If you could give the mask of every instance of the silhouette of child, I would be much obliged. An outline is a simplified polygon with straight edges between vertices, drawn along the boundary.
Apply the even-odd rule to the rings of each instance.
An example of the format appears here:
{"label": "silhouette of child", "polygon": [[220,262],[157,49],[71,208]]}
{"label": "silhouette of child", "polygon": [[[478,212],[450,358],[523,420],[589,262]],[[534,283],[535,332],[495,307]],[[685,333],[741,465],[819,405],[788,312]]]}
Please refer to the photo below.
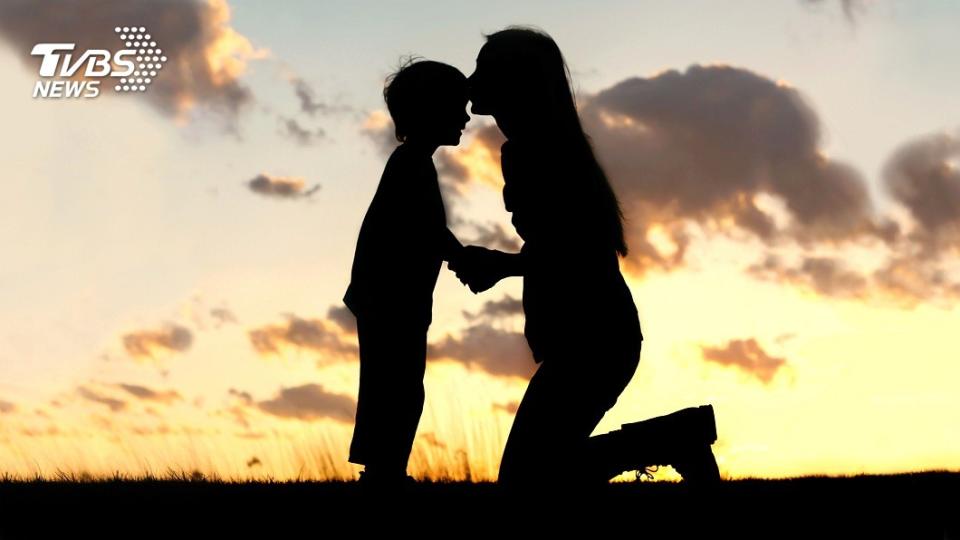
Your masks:
{"label": "silhouette of child", "polygon": [[396,482],[409,480],[405,470],[424,404],[423,380],[426,362],[427,331],[432,319],[433,292],[442,262],[457,258],[463,248],[447,227],[445,211],[432,155],[440,145],[457,145],[469,116],[466,112],[467,92],[465,76],[456,68],[435,61],[411,61],[388,78],[383,94],[395,126],[395,136],[401,143],[390,156],[360,230],[352,268],[351,281],[343,300],[357,318],[360,365],[359,390],[355,424],[348,461],[366,466],[360,480],[367,482]]}

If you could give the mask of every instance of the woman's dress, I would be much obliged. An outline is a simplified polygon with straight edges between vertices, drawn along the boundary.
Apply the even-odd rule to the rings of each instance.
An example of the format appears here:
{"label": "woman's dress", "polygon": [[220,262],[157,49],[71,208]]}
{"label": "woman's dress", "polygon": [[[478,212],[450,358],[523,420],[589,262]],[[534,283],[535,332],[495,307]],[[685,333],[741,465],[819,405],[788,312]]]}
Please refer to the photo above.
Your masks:
{"label": "woman's dress", "polygon": [[568,461],[582,459],[589,436],[632,378],[639,361],[642,336],[636,306],[620,271],[618,255],[612,245],[603,241],[593,213],[583,211],[584,205],[591,204],[589,190],[572,188],[578,172],[564,165],[564,149],[548,143],[519,144],[513,139],[502,146],[503,194],[506,209],[512,213],[512,221],[524,244],[521,252],[524,259],[523,298],[526,337],[538,367],[520,404],[506,445],[500,470],[500,483],[521,482],[550,479],[559,467],[578,466]]}

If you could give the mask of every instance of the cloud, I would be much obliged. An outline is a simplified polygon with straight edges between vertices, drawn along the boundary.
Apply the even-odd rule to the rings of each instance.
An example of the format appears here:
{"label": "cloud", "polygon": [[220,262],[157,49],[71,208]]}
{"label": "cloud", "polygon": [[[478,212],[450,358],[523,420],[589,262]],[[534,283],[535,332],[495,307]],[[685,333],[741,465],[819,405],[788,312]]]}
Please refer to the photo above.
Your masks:
{"label": "cloud", "polygon": [[763,262],[749,267],[746,271],[755,277],[766,280],[792,283],[825,296],[837,297],[864,298],[868,297],[868,280],[864,275],[846,268],[842,260],[829,257],[804,257],[798,266],[790,267],[775,255],[768,255]]}
{"label": "cloud", "polygon": [[459,338],[449,334],[439,341],[428,345],[427,359],[437,361],[443,360],[461,363],[471,368],[476,368],[494,376],[513,377],[528,379],[537,368],[524,333],[502,328],[504,320],[523,313],[520,301],[506,294],[502,299],[488,301],[476,312],[464,312],[464,317],[472,323],[461,332]]}
{"label": "cloud", "polygon": [[454,147],[442,147],[437,153],[438,172],[447,182],[449,190],[457,194],[464,194],[472,184],[482,184],[498,189],[504,185],[500,167],[500,148],[506,140],[499,128],[493,123],[479,123],[470,126],[465,130],[461,145]]}
{"label": "cloud", "polygon": [[458,339],[448,334],[440,343],[430,344],[427,356],[432,359],[446,359],[462,363],[470,367],[475,367],[495,376],[506,376],[529,378],[535,370],[535,365],[525,337],[522,333],[502,330],[487,324],[481,324],[467,327]]}
{"label": "cloud", "polygon": [[458,338],[448,334],[438,343],[431,343],[428,347],[428,360],[446,360],[461,363],[471,368],[476,368],[494,376],[511,377],[529,379],[535,370],[536,366],[524,334],[498,328],[488,322],[470,326],[463,330]]}
{"label": "cloud", "polygon": [[349,105],[334,105],[318,100],[316,96],[316,93],[304,79],[298,76],[290,74],[287,78],[291,84],[298,99],[301,111],[306,114],[312,117],[318,114],[327,114],[341,112],[348,112],[353,110]]}
{"label": "cloud", "polygon": [[174,324],[169,324],[159,330],[145,330],[128,333],[122,337],[123,345],[129,355],[135,359],[154,359],[157,353],[168,353],[183,352],[189,349],[193,339],[191,331],[185,327]]}
{"label": "cloud", "polygon": [[182,396],[177,392],[173,390],[165,391],[159,391],[153,390],[144,386],[134,384],[118,383],[115,386],[124,390],[128,393],[142,400],[159,402],[168,404],[174,401],[182,400]]}
{"label": "cloud", "polygon": [[323,139],[326,135],[325,130],[318,128],[312,131],[306,128],[302,127],[296,119],[279,116],[284,129],[283,133],[293,139],[301,145],[307,146],[318,140]]}
{"label": "cloud", "polygon": [[780,370],[786,366],[786,359],[769,355],[759,345],[755,339],[751,338],[746,340],[735,339],[730,341],[727,345],[720,347],[701,346],[702,355],[704,360],[739,369],[754,376],[764,383],[769,383]]}
{"label": "cloud", "polygon": [[464,311],[463,314],[467,320],[498,318],[519,315],[523,315],[523,310],[522,301],[509,295],[504,295],[501,299],[486,301],[479,311],[475,312]]}
{"label": "cloud", "polygon": [[124,400],[103,395],[84,386],[79,386],[76,390],[78,395],[87,400],[105,405],[113,412],[125,410],[127,404]]}
{"label": "cloud", "polygon": [[519,252],[523,243],[515,232],[509,230],[501,224],[492,222],[484,224],[477,222],[460,220],[459,223],[466,227],[473,229],[474,234],[463,236],[460,241],[465,244],[476,245],[508,252]]}
{"label": "cloud", "polygon": [[222,411],[217,411],[215,414],[219,415],[225,413],[231,417],[238,424],[249,430],[251,426],[250,424],[248,410],[249,407],[255,407],[254,399],[250,393],[245,391],[241,391],[233,388],[228,388],[228,395],[240,403],[235,402]]}
{"label": "cloud", "polygon": [[216,322],[216,327],[218,328],[223,325],[229,323],[237,323],[237,320],[234,314],[227,308],[212,308],[209,312]]}
{"label": "cloud", "polygon": [[328,321],[320,319],[305,319],[292,314],[285,314],[288,320],[285,324],[267,325],[247,332],[255,351],[262,356],[280,356],[285,348],[307,349],[321,353],[326,357],[337,359],[344,358],[356,358],[358,354],[357,344],[344,340],[336,325]]}
{"label": "cloud", "polygon": [[17,410],[17,408],[15,404],[11,402],[0,399],[0,413],[11,413]]}
{"label": "cloud", "polygon": [[327,392],[321,385],[311,383],[293,387],[282,388],[275,398],[258,402],[257,406],[262,411],[275,416],[311,421],[324,418],[328,418],[346,423],[353,423],[356,406],[355,400],[349,396]]}
{"label": "cloud", "polygon": [[95,2],[77,2],[70,0],[49,0],[39,3],[32,0],[5,0],[0,6],[0,37],[20,51],[24,62],[32,68],[38,68],[37,59],[29,54],[34,44],[40,42],[74,42],[78,49],[99,48],[113,50],[120,44],[113,28],[133,24],[145,26],[168,60],[143,97],[163,113],[185,124],[194,108],[202,107],[221,115],[234,130],[239,112],[253,101],[252,91],[240,80],[251,60],[267,57],[268,51],[254,47],[250,40],[230,26],[230,10],[226,0],[99,0]]}
{"label": "cloud", "polygon": [[[816,115],[796,89],[739,67],[691,65],[685,72],[670,70],[648,78],[636,77],[622,81],[590,98],[580,112],[586,129],[632,223],[627,232],[635,269],[651,266],[669,267],[681,261],[664,257],[647,238],[653,224],[662,225],[681,251],[687,242],[679,226],[685,220],[726,230],[735,227],[769,244],[785,239],[808,245],[813,242],[838,242],[880,233],[864,181],[855,168],[826,156],[819,147],[821,129]],[[761,195],[781,201],[791,221],[781,228],[773,212],[760,205]]]}
{"label": "cloud", "polygon": [[882,173],[883,187],[893,200],[906,210],[910,222],[903,226],[892,220],[886,222],[887,232],[880,235],[884,242],[881,246],[882,261],[877,268],[858,270],[846,268],[841,257],[804,257],[799,264],[789,265],[773,254],[762,262],[751,266],[746,271],[758,278],[799,284],[825,296],[846,297],[875,300],[891,300],[902,307],[913,307],[922,302],[939,303],[949,307],[960,297],[960,283],[948,267],[960,250],[960,175],[956,162],[960,155],[960,139],[954,134],[936,133],[915,138],[899,146],[885,163]]}
{"label": "cloud", "polygon": [[320,185],[316,184],[310,188],[305,190],[305,183],[304,179],[296,177],[282,177],[272,176],[266,173],[262,173],[247,182],[247,185],[251,191],[262,195],[280,198],[287,198],[291,199],[308,197],[320,189]]}
{"label": "cloud", "polygon": [[893,298],[904,307],[913,307],[922,302],[930,302],[952,308],[960,297],[960,282],[953,278],[934,260],[927,257],[894,255],[880,268],[873,273],[873,280],[879,292]]}
{"label": "cloud", "polygon": [[327,318],[336,323],[341,329],[350,334],[357,334],[357,323],[355,315],[345,306],[332,306],[328,309]]}
{"label": "cloud", "polygon": [[361,133],[369,138],[374,144],[377,151],[384,156],[388,156],[399,143],[395,136],[394,125],[392,120],[387,112],[380,110],[375,110],[368,113],[363,122],[360,129]]}
{"label": "cloud", "polygon": [[887,161],[883,170],[884,187],[893,198],[907,209],[917,228],[911,233],[911,239],[923,248],[919,255],[930,258],[940,257],[945,251],[960,252],[960,165],[960,136],[944,133],[938,133],[917,138],[907,142],[897,149]]}

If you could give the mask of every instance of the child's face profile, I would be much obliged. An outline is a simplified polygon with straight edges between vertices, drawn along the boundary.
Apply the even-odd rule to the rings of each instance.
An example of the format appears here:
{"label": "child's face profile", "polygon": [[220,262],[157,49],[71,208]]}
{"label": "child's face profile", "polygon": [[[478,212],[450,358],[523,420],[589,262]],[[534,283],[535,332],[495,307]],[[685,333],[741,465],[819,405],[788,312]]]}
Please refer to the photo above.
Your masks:
{"label": "child's face profile", "polygon": [[446,145],[455,146],[459,144],[463,129],[470,118],[466,110],[468,102],[466,84],[450,88],[438,93],[427,107],[420,125],[421,136],[440,145]]}

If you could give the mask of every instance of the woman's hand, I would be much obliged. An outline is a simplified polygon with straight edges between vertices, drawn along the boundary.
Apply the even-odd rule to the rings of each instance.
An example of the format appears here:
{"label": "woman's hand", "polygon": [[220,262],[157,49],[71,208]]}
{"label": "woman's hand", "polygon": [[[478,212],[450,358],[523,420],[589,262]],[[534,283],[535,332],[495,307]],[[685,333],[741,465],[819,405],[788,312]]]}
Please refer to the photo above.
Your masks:
{"label": "woman's hand", "polygon": [[509,274],[510,265],[508,258],[514,255],[492,250],[478,246],[466,246],[455,260],[449,260],[448,267],[455,272],[459,280],[469,287],[472,292],[477,293],[486,291]]}

